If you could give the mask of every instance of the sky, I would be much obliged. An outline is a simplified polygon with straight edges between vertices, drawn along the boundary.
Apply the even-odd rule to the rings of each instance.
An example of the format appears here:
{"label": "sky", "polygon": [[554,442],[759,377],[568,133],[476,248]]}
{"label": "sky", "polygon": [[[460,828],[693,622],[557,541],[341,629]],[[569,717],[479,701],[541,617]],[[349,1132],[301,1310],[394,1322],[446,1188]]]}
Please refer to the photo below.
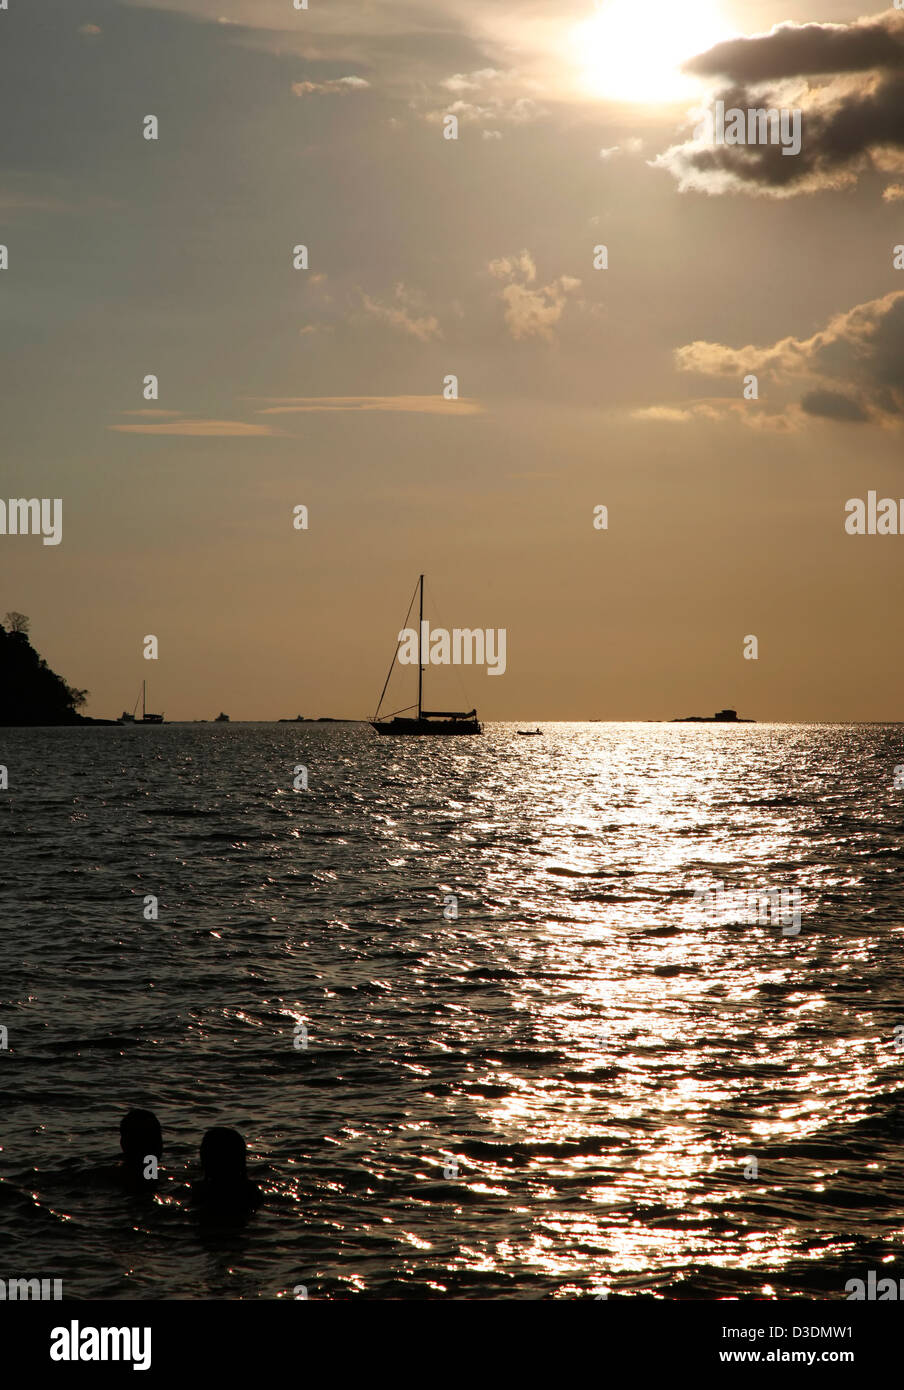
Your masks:
{"label": "sky", "polygon": [[[425,571],[432,626],[506,629],[506,671],[429,668],[424,704],[500,719],[663,719],[732,706],[755,720],[904,720],[904,652],[898,639],[904,536],[848,534],[847,500],[904,496],[904,271],[893,264],[904,235],[904,12],[826,3],[478,0],[313,0],[300,12],[287,0],[12,0],[0,16],[0,211],[3,407],[0,496],[63,499],[62,543],[0,535],[0,609],[26,612],[36,648],[73,686],[89,688],[88,714],[116,718],[148,679],[151,707],[172,719],[372,715],[418,574]],[[700,116],[718,101],[802,111],[801,150],[703,143]],[[396,669],[389,695],[395,709],[413,699],[412,668]],[[158,660],[142,658],[147,635],[158,637]],[[147,114],[158,117],[158,139],[143,138]],[[160,382],[156,401],[143,395],[149,373]],[[459,399],[443,399],[448,376],[457,377]]]}

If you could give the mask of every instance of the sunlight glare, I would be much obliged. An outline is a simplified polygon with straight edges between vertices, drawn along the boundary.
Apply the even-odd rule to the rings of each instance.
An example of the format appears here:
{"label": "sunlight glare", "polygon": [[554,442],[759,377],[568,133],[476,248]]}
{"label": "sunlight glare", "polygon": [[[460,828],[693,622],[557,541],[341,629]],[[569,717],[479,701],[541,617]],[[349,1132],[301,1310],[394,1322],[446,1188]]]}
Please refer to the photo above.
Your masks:
{"label": "sunlight glare", "polygon": [[679,71],[683,62],[730,37],[733,33],[714,0],[689,0],[681,5],[668,0],[606,0],[591,18],[578,25],[571,36],[575,59],[582,72],[582,87],[595,96],[624,102],[663,103],[693,99],[700,89],[700,81]]}

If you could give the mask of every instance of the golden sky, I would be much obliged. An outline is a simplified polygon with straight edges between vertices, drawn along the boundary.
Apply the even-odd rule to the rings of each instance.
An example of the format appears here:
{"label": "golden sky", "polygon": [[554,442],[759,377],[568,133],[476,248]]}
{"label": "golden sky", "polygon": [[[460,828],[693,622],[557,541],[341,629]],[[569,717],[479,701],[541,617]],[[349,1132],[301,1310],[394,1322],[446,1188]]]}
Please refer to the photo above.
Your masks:
{"label": "golden sky", "polygon": [[[154,707],[175,718],[372,714],[417,573],[426,571],[435,625],[507,629],[506,674],[457,671],[447,699],[459,688],[485,719],[665,718],[732,705],[758,720],[902,719],[902,655],[894,633],[903,590],[904,537],[845,533],[847,499],[903,495],[904,271],[893,266],[904,229],[904,14],[830,3],[537,3],[533,0],[339,0],[296,12],[283,0],[53,0],[0,13],[0,120],[6,134],[0,180],[4,402],[3,495],[63,498],[63,543],[0,536],[1,606],[29,614],[35,646],[73,685],[90,688],[89,714],[116,717],[148,678]],[[701,112],[726,94],[734,103],[802,109],[802,152],[700,147],[693,134]],[[144,635],[158,636],[159,661],[142,660]],[[156,142],[141,135],[147,113],[160,121]],[[746,374],[757,374],[759,399],[743,399]],[[159,377],[159,399],[143,398],[146,375]],[[297,505],[309,508],[308,530],[292,528]],[[460,400],[442,398],[448,375],[458,378]],[[608,507],[608,530],[593,527],[596,505]],[[743,659],[748,635],[758,637],[758,660]],[[293,268],[295,246],[307,246],[307,269]],[[458,117],[458,139],[443,138],[447,116]]]}

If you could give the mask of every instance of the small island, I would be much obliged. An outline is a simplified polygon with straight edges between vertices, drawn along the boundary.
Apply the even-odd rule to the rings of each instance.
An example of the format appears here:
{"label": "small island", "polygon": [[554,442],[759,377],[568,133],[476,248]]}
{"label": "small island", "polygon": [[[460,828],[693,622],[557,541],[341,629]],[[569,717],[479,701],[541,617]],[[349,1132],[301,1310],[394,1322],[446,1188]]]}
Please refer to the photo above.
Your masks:
{"label": "small island", "polygon": [[29,639],[29,619],[20,612],[8,612],[0,626],[0,727],[109,725],[116,721],[89,718],[79,713],[86,700],[88,692],[69,686],[64,679],[52,670],[34,648]]}
{"label": "small island", "polygon": [[688,716],[676,718],[670,722],[701,722],[740,723],[757,722],[753,719],[741,719],[734,709],[723,709],[710,716]]}

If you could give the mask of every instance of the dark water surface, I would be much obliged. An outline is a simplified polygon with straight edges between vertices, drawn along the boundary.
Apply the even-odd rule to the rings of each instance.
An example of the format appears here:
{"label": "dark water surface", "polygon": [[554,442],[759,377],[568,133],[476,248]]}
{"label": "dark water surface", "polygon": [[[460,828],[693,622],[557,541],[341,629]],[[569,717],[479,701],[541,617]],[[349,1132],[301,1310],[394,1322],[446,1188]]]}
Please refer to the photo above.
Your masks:
{"label": "dark water surface", "polygon": [[[0,1065],[0,1276],[61,1277],[70,1298],[291,1297],[297,1284],[319,1297],[576,1297],[613,1289],[678,1297],[789,1296],[844,1298],[844,1282],[871,1269],[902,1277],[904,1060],[893,1031],[903,1020],[902,804],[893,769],[904,757],[901,726],[557,725],[535,740],[493,724],[482,739],[385,739],[360,726],[185,726],[0,731],[10,789],[0,793],[0,1023],[9,1030]],[[204,1128],[232,1124],[243,1132],[268,1201],[242,1229],[201,1228],[186,1199]],[[157,1203],[127,1197],[111,1179],[121,1113],[134,1104],[156,1110],[165,1130],[165,1173]],[[801,890],[801,928],[702,920],[692,889],[715,886]],[[159,921],[143,920],[147,894],[159,898]],[[292,790],[297,764],[308,768],[308,791]],[[306,1024],[308,1047],[295,1047],[296,1023]]]}

